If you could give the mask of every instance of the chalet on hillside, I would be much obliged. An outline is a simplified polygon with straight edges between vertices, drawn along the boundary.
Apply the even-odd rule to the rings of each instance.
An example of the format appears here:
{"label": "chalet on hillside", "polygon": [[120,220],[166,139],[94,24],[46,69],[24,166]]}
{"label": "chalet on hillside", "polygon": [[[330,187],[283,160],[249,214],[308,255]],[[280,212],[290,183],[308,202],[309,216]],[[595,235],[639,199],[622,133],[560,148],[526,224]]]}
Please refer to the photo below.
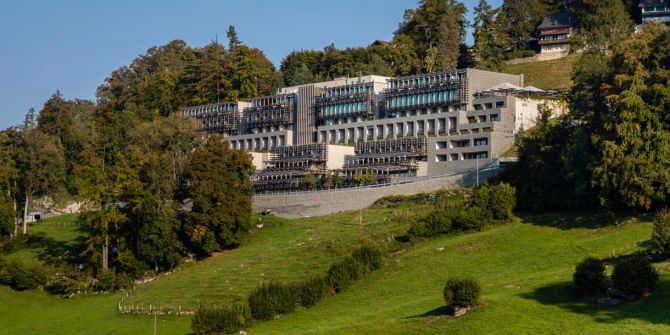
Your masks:
{"label": "chalet on hillside", "polygon": [[665,23],[670,25],[670,0],[640,0],[639,6],[641,9],[642,23],[645,23],[653,21],[657,21]]}
{"label": "chalet on hillside", "polygon": [[575,33],[574,20],[571,14],[564,12],[547,15],[537,29],[538,29],[540,37],[538,43],[540,47],[540,52],[543,53],[559,52],[566,53],[569,51],[569,46],[568,37]]}

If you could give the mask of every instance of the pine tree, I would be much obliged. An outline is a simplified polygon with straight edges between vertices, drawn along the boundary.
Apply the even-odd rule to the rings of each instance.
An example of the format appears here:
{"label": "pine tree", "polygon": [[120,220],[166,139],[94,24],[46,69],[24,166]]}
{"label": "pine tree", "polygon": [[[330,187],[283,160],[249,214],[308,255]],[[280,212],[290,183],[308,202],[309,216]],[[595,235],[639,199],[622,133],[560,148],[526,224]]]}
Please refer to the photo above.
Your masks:
{"label": "pine tree", "polygon": [[497,10],[495,10],[488,4],[486,0],[481,0],[475,8],[474,30],[473,34],[474,40],[474,52],[478,68],[496,71],[503,71],[505,64],[504,50],[509,46],[509,41],[506,33],[500,25],[500,22],[504,20],[497,16]]}

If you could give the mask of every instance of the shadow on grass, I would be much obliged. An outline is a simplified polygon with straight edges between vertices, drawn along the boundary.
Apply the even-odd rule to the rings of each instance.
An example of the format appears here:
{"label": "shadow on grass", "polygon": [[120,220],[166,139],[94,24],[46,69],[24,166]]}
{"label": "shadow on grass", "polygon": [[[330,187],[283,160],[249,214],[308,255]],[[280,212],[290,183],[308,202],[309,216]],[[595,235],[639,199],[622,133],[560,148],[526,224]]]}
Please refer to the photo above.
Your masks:
{"label": "shadow on grass", "polygon": [[430,317],[446,315],[449,315],[453,312],[450,308],[445,305],[438,307],[426,312],[419,314],[404,317],[404,319],[409,319],[426,317]]}
{"label": "shadow on grass", "polygon": [[83,236],[78,237],[70,241],[57,240],[47,236],[43,233],[37,233],[30,236],[25,246],[32,249],[38,250],[38,259],[48,264],[54,265],[75,264],[81,260],[79,255],[84,245],[85,237]]}
{"label": "shadow on grass", "polygon": [[541,287],[531,292],[519,294],[523,298],[537,301],[542,304],[556,306],[573,313],[581,314],[590,316],[594,321],[602,323],[613,323],[627,319],[636,319],[655,324],[665,324],[670,325],[670,314],[667,310],[670,297],[670,279],[666,275],[659,283],[653,295],[642,300],[624,304],[617,306],[606,306],[598,304],[594,301],[582,298],[576,295],[573,290],[570,282],[563,282]]}
{"label": "shadow on grass", "polygon": [[525,223],[542,226],[551,227],[563,230],[567,230],[577,228],[586,228],[595,229],[619,225],[625,223],[632,216],[643,218],[642,216],[631,213],[616,214],[601,210],[580,210],[578,211],[568,211],[538,214],[530,213],[521,213],[517,215],[522,218]]}

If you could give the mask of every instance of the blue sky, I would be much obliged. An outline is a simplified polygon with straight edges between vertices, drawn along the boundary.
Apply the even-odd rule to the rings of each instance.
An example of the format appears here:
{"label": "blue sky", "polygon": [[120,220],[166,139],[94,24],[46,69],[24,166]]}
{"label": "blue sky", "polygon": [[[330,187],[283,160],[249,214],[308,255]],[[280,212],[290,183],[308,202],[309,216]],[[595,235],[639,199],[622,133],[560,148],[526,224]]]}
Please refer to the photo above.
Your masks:
{"label": "blue sky", "polygon": [[[221,42],[225,42],[225,33],[229,25],[236,26],[240,39],[247,45],[259,48],[277,65],[291,50],[320,49],[333,42],[337,48],[364,46],[377,39],[389,40],[401,19],[404,9],[416,7],[417,0],[233,0],[98,1],[70,0],[37,1],[27,0],[15,1],[3,0],[0,9],[0,129],[19,124],[30,106],[39,111],[46,100],[58,89],[68,98],[94,99],[96,89],[113,70],[125,65],[152,46],[161,45],[175,39],[185,40],[189,45],[199,47],[214,39],[217,33]],[[478,0],[465,0],[470,15]],[[498,6],[502,0],[489,0],[493,6]]]}

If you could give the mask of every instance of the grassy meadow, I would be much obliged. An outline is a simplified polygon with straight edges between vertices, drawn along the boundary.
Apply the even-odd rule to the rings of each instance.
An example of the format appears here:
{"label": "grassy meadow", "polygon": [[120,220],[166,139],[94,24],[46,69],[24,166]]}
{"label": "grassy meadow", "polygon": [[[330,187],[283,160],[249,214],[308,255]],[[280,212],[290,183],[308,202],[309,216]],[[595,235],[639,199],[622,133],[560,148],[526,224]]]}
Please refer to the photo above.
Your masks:
{"label": "grassy meadow", "polygon": [[[481,232],[436,238],[405,246],[387,258],[382,269],[368,275],[341,294],[329,297],[311,309],[302,309],[273,321],[257,324],[246,330],[251,334],[413,334],[665,334],[670,333],[670,268],[663,263],[660,287],[654,295],[641,302],[615,307],[605,307],[577,298],[572,292],[570,283],[575,264],[587,255],[615,258],[643,247],[650,236],[652,227],[644,218],[632,218],[620,226],[603,225],[598,217],[585,211],[522,216],[520,221]],[[185,264],[181,270],[153,282],[140,285],[125,303],[144,304],[192,304],[200,302],[225,302],[236,296],[242,296],[262,281],[299,279],[313,273],[323,273],[328,265],[365,240],[388,240],[406,229],[409,223],[425,212],[424,205],[407,204],[394,208],[373,208],[362,211],[362,224],[358,219],[358,212],[341,213],[328,216],[291,220],[263,217],[257,230],[237,249],[223,252],[206,260]],[[115,305],[125,293],[85,295],[64,299],[38,290],[19,292],[0,285],[0,334],[153,334],[154,317],[118,315]],[[482,282],[484,306],[456,319],[444,317],[442,290],[446,278],[463,275],[475,276]],[[44,234],[44,240],[67,249],[82,240],[73,216],[48,221],[32,227],[35,234]],[[157,334],[191,334],[190,317],[157,316]],[[45,249],[35,246],[2,257],[41,258]]]}

